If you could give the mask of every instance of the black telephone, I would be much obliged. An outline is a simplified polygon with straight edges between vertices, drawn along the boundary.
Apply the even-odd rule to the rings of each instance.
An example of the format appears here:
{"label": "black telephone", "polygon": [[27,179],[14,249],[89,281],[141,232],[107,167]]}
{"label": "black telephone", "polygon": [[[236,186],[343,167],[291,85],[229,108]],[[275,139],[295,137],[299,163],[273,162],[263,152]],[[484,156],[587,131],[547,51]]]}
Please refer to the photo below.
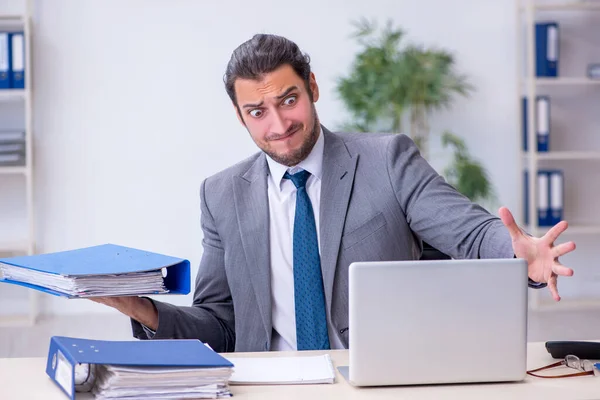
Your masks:
{"label": "black telephone", "polygon": [[600,342],[570,341],[548,341],[544,344],[547,350],[555,359],[562,359],[569,355],[574,355],[581,359],[600,360]]}

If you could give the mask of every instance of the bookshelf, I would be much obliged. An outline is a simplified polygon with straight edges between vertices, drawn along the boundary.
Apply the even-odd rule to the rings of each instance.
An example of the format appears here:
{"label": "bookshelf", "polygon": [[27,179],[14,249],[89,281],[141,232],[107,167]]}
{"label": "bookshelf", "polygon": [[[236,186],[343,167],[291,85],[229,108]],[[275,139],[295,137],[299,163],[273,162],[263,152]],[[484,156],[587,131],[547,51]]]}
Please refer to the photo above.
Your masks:
{"label": "bookshelf", "polygon": [[[24,201],[25,215],[23,226],[15,227],[15,232],[25,232],[25,237],[19,234],[11,235],[12,225],[8,228],[8,239],[4,238],[0,239],[0,257],[34,254],[36,250],[35,241],[34,206],[33,131],[32,62],[32,45],[31,6],[29,2],[23,15],[0,15],[0,31],[20,31],[24,33],[25,89],[0,89],[0,112],[4,109],[21,110],[19,117],[21,127],[5,126],[6,112],[0,115],[0,129],[22,129],[25,133],[25,164],[21,166],[0,166],[0,187],[7,185],[9,180],[18,181]],[[38,314],[38,296],[35,291],[11,285],[2,284],[0,288],[0,299],[3,311],[0,315],[0,326],[25,326],[35,324]]]}
{"label": "bookshelf", "polygon": [[[600,240],[600,216],[589,199],[585,201],[579,198],[589,198],[590,188],[582,188],[586,181],[579,176],[588,173],[591,178],[600,168],[600,146],[584,140],[576,149],[564,148],[564,140],[553,140],[558,136],[568,134],[576,144],[583,135],[594,136],[590,129],[577,129],[577,124],[583,119],[582,115],[572,116],[560,106],[575,101],[581,96],[600,96],[600,80],[589,79],[579,63],[574,69],[572,60],[574,53],[580,57],[576,62],[581,63],[584,52],[577,53],[569,47],[576,46],[583,36],[575,33],[589,27],[591,15],[594,21],[600,21],[600,1],[584,0],[561,1],[517,0],[517,47],[518,51],[517,62],[519,80],[517,86],[519,110],[518,153],[522,155],[520,171],[528,171],[527,185],[520,185],[521,204],[525,204],[525,195],[529,200],[527,210],[530,217],[528,225],[522,217],[519,224],[536,237],[543,236],[551,227],[538,225],[537,197],[538,191],[537,172],[542,169],[555,169],[564,170],[564,185],[565,196],[563,218],[569,222],[569,228],[561,237],[561,241],[574,240],[578,246],[576,252],[593,254],[594,235]],[[556,77],[538,77],[536,71],[536,39],[535,24],[539,21],[556,21],[559,25],[559,46],[558,59],[559,71]],[[545,291],[531,290],[530,295],[530,307],[538,311],[591,309],[600,309],[600,297],[564,298],[556,304]],[[537,152],[536,119],[536,100],[537,95],[549,95],[551,100],[550,125],[550,147],[548,152]],[[583,62],[600,62],[600,33],[592,44],[587,43],[588,56]],[[592,262],[580,261],[574,264],[560,260],[574,269],[576,274],[581,271],[590,275],[589,281],[597,280],[589,270],[594,267]],[[523,150],[523,113],[521,100],[527,96],[527,150]],[[592,112],[584,116],[599,126],[598,113]],[[566,40],[563,35],[563,20],[568,22],[570,38]],[[564,68],[563,54],[568,53],[571,63],[568,68]],[[559,277],[559,292],[565,279]],[[580,190],[587,191],[586,195],[578,194]],[[588,247],[579,246],[580,240]],[[588,52],[592,45],[595,52]],[[581,18],[581,24],[573,23]],[[558,104],[556,114],[553,108]],[[589,218],[581,217],[587,213]],[[572,215],[578,216],[570,221]]]}

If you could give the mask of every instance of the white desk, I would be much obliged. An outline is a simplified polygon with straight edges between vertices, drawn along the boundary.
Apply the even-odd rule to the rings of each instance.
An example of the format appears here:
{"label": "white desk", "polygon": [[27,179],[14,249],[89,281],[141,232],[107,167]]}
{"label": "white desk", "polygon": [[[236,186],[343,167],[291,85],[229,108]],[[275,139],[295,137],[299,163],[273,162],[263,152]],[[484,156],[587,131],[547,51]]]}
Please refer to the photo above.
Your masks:
{"label": "white desk", "polygon": [[[233,399],[284,399],[288,400],[301,399],[404,399],[416,398],[423,399],[455,398],[468,399],[527,399],[538,398],[546,400],[585,399],[600,399],[600,378],[590,376],[555,379],[544,379],[527,376],[524,381],[517,383],[483,384],[418,386],[406,387],[353,388],[338,372],[335,384],[283,386],[232,386]],[[67,398],[50,379],[45,372],[46,359],[41,358],[15,358],[11,359],[0,359],[0,399],[45,400],[62,400]],[[543,343],[529,343],[528,348],[528,369],[556,362],[546,351]],[[236,353],[235,357],[270,356],[299,356],[311,354],[320,354],[321,352],[282,352],[278,353]],[[348,352],[342,351],[329,351],[336,366],[348,364]],[[451,361],[446,367],[452,368]],[[564,372],[556,368],[557,373]]]}

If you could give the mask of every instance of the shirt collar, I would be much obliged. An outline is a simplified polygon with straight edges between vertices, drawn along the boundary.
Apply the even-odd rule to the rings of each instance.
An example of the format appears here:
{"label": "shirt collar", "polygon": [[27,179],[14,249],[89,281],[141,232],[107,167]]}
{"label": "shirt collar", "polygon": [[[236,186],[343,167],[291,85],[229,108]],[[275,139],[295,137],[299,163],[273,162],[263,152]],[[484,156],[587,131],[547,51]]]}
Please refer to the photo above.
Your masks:
{"label": "shirt collar", "polygon": [[322,169],[324,145],[323,129],[320,128],[318,139],[307,157],[294,167],[289,167],[277,162],[267,155],[266,156],[267,161],[271,176],[279,188],[281,188],[280,184],[283,178],[284,174],[288,171],[292,174],[296,172],[300,169],[305,170],[309,172],[318,179],[322,179]]}

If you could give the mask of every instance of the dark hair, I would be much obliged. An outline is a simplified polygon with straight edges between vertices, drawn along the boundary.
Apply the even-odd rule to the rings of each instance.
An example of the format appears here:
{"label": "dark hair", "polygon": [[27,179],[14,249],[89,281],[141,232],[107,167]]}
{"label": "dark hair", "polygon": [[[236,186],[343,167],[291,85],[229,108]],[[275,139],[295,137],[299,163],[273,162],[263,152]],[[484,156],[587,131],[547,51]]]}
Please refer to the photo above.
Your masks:
{"label": "dark hair", "polygon": [[224,81],[227,93],[232,101],[237,107],[237,102],[234,85],[237,78],[256,80],[285,64],[289,64],[303,81],[312,99],[312,94],[309,87],[310,67],[310,58],[307,54],[303,54],[296,43],[284,37],[270,34],[257,34],[234,50],[227,66]]}

